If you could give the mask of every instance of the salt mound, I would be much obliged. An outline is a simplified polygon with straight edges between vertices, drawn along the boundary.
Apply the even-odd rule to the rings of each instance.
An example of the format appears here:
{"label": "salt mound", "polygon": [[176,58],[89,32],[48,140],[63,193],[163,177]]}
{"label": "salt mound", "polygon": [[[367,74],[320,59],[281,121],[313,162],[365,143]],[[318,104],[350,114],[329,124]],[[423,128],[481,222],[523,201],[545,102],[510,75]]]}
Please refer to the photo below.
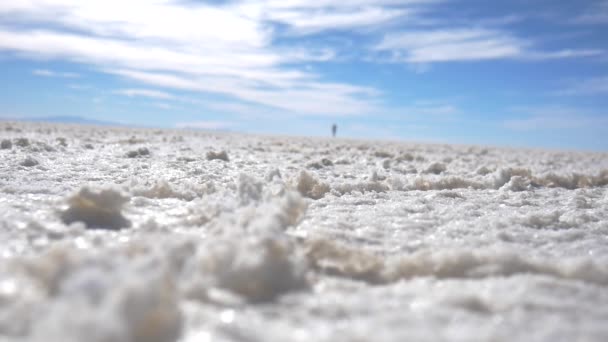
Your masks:
{"label": "salt mound", "polygon": [[383,183],[376,181],[368,181],[366,182],[349,183],[339,184],[334,186],[334,190],[340,195],[345,195],[343,194],[351,193],[357,191],[362,193],[369,192],[376,192],[380,193],[385,192],[389,190],[389,186]]}
{"label": "salt mound", "polygon": [[433,277],[441,279],[454,278],[481,278],[501,276],[512,276],[520,274],[535,274],[564,279],[573,279],[600,285],[608,285],[608,268],[602,267],[591,259],[581,258],[555,261],[551,260],[524,258],[514,253],[491,251],[479,251],[451,250],[435,251],[423,250],[407,256],[392,257],[385,260],[365,250],[347,247],[325,239],[307,241],[306,254],[313,269],[326,274],[358,280],[373,284],[385,284],[417,277]]}
{"label": "salt mound", "polygon": [[567,222],[561,222],[560,218],[562,214],[558,211],[554,211],[552,212],[536,212],[530,213],[525,216],[521,219],[521,223],[526,226],[538,229],[543,229],[547,228],[552,229],[568,228]]}
{"label": "salt mound", "polygon": [[27,156],[20,164],[21,166],[28,167],[32,167],[38,165],[39,165],[39,161],[34,158],[30,156]]}
{"label": "salt mound", "polygon": [[200,195],[196,192],[192,190],[194,190],[192,186],[188,187],[187,186],[183,186],[176,188],[176,185],[170,185],[167,181],[163,180],[158,180],[149,188],[145,188],[137,187],[131,191],[133,195],[140,196],[148,198],[163,199],[174,198],[181,199],[187,201],[191,201]]}
{"label": "salt mound", "polygon": [[[146,255],[128,255],[119,250],[106,250],[105,253],[93,254],[70,252],[66,250],[55,250],[45,256],[31,261],[28,268],[32,277],[39,279],[38,283],[47,290],[48,300],[30,314],[30,319],[35,319],[28,341],[61,341],[78,342],[82,341],[101,342],[173,342],[180,338],[182,326],[182,315],[178,304],[179,292],[166,264],[160,259],[152,258]],[[40,311],[46,313],[39,316],[35,311]]]}
{"label": "salt mound", "polygon": [[328,184],[321,182],[305,171],[302,171],[297,179],[297,183],[296,187],[299,192],[304,196],[315,200],[324,197],[325,194],[331,190]]}
{"label": "salt mound", "polygon": [[148,148],[144,147],[140,148],[136,149],[138,150],[134,150],[127,152],[126,156],[129,158],[136,158],[150,155],[150,152]]}
{"label": "salt mound", "polygon": [[136,281],[126,285],[114,300],[118,302],[117,307],[128,328],[129,341],[136,342],[166,342],[177,341],[181,334],[182,326],[181,322],[182,318],[178,303],[178,294],[172,280],[166,276],[149,282]]}
{"label": "salt mound", "polygon": [[17,138],[15,141],[15,145],[21,147],[26,147],[30,145],[30,143],[29,139],[25,138]]}
{"label": "salt mound", "polygon": [[[553,188],[555,187],[559,187],[572,190],[579,188],[586,188],[596,186],[596,183],[602,183],[597,181],[595,177],[576,173],[568,175],[560,175],[551,173],[543,177],[536,179],[537,182],[545,186]],[[598,180],[601,176],[601,175],[597,177]]]}
{"label": "salt mound", "polygon": [[238,189],[238,193],[241,205],[246,205],[252,202],[256,202],[260,201],[262,196],[263,190],[263,183],[257,180],[252,177],[245,174],[240,174],[239,177]]}
{"label": "salt mound", "polygon": [[524,177],[520,176],[512,176],[510,180],[504,185],[499,189],[504,190],[508,190],[516,192],[520,192],[522,191],[529,190],[529,189],[532,185],[530,180]]}
{"label": "salt mound", "polygon": [[0,149],[11,149],[12,147],[12,142],[8,139],[3,139],[1,143],[0,144]]}
{"label": "salt mound", "polygon": [[410,188],[413,190],[429,191],[432,190],[450,190],[467,188],[478,189],[482,189],[486,188],[486,185],[472,181],[467,180],[459,177],[448,177],[435,180],[429,180],[422,178],[417,178],[414,183]]}
{"label": "salt mound", "polygon": [[[572,190],[582,188],[602,187],[608,184],[608,171],[604,170],[596,176],[575,173],[563,175],[551,173],[544,176],[537,177],[532,174],[531,170],[523,168],[504,168],[496,171],[493,179],[489,182],[480,182],[459,177],[425,178],[417,178],[411,186],[407,187],[403,187],[403,182],[397,179],[391,180],[394,184],[391,188],[401,190],[418,190],[422,191],[439,190],[450,190],[462,188],[469,188],[478,190],[489,189],[500,189],[504,191],[520,192],[542,187],[553,188],[562,188]],[[484,175],[491,173],[489,169],[484,167],[476,171],[477,174]],[[425,173],[434,173],[427,170]]]}
{"label": "salt mound", "polygon": [[603,170],[596,176],[577,173],[565,174],[560,174],[550,173],[543,176],[534,177],[529,169],[518,168],[509,168],[499,170],[494,180],[494,188],[499,189],[506,185],[505,189],[516,191],[524,191],[531,187],[537,187],[562,188],[572,190],[582,188],[600,187],[608,185],[608,170]]}
{"label": "salt mound", "polygon": [[410,162],[414,161],[415,158],[414,157],[411,153],[405,153],[397,157],[397,162],[401,162],[405,161]]}
{"label": "salt mound", "polygon": [[392,259],[387,262],[384,274],[384,279],[389,282],[423,276],[432,276],[438,278],[480,278],[502,276],[512,276],[520,274],[534,274],[550,276],[563,279],[574,279],[600,285],[608,285],[608,269],[597,264],[590,259],[552,260],[532,259],[526,258],[514,253],[490,251],[469,251],[454,250],[438,252],[421,251],[408,256]]}
{"label": "salt mound", "polygon": [[303,219],[307,210],[307,204],[300,195],[294,192],[286,192],[284,195],[270,202],[260,205],[257,209],[255,218],[249,222],[249,229],[263,234],[266,233],[274,236],[283,232],[289,227],[296,227]]}
{"label": "salt mound", "polygon": [[510,181],[513,176],[517,176],[529,179],[532,177],[531,171],[529,169],[519,168],[505,168],[497,171],[494,180],[494,188],[499,189]]}
{"label": "salt mound", "polygon": [[486,175],[492,173],[492,172],[488,167],[484,166],[480,167],[482,168],[477,169],[476,173],[479,175],[485,176]]}
{"label": "salt mound", "polygon": [[239,252],[231,256],[230,260],[224,260],[225,267],[217,270],[218,286],[228,289],[252,302],[269,301],[286,292],[306,288],[307,284],[304,263],[298,261],[292,245],[286,239],[266,238],[264,239],[256,239],[238,247]]}
{"label": "salt mound", "polygon": [[311,266],[316,270],[326,274],[360,280],[370,283],[380,283],[384,282],[382,273],[384,269],[384,263],[380,258],[360,250],[352,249],[336,244],[324,239],[315,239],[307,243],[307,248],[306,255]]}
{"label": "salt mound", "polygon": [[282,177],[280,170],[279,172],[279,169],[275,169],[266,174],[265,179],[268,182],[270,182],[274,180],[275,178],[279,180],[283,178]]}
{"label": "salt mound", "polygon": [[330,160],[326,158],[324,158],[320,161],[318,161],[307,164],[307,168],[316,169],[321,169],[325,167],[329,167],[334,165],[334,163]]}
{"label": "salt mound", "polygon": [[121,212],[122,207],[129,199],[114,190],[103,190],[98,193],[93,193],[87,188],[82,188],[79,193],[68,200],[70,206],[67,210],[61,213],[61,218],[64,223],[69,224],[76,222],[83,222],[88,228],[117,229],[126,228],[131,226],[131,222],[124,217]]}
{"label": "salt mound", "polygon": [[604,169],[595,177],[594,178],[594,182],[596,186],[600,187],[608,185],[608,169]]}
{"label": "salt mound", "polygon": [[216,152],[212,151],[208,151],[210,152],[207,152],[206,157],[207,160],[222,160],[227,162],[230,160],[226,151]]}
{"label": "salt mound", "polygon": [[447,169],[446,165],[442,163],[434,163],[430,165],[429,165],[427,169],[426,168],[425,173],[437,174],[437,175],[442,173],[446,171]]}
{"label": "salt mound", "polygon": [[375,157],[380,158],[394,158],[394,155],[391,153],[384,151],[376,151],[374,154]]}
{"label": "salt mound", "polygon": [[308,282],[306,278],[308,269],[305,260],[290,237],[284,231],[289,227],[296,226],[302,219],[306,211],[306,202],[296,192],[288,192],[283,196],[261,204],[254,208],[250,207],[256,202],[249,203],[233,213],[232,218],[239,217],[238,221],[227,219],[215,223],[224,227],[225,237],[198,249],[198,256],[189,260],[185,274],[193,275],[194,283],[187,291],[190,297],[206,299],[214,287],[226,290],[249,302],[264,302],[271,301],[284,293],[308,288]]}

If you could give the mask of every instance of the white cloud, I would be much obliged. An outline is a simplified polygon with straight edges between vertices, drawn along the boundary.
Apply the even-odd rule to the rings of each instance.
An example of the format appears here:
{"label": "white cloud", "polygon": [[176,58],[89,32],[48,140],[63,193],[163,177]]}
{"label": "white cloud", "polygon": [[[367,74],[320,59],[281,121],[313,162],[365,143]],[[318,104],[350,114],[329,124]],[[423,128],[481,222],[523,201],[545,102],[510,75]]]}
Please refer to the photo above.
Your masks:
{"label": "white cloud", "polygon": [[[311,8],[306,2],[240,1],[215,5],[164,0],[150,1],[136,0],[125,3],[114,0],[102,1],[50,0],[0,2],[0,15],[8,20],[0,27],[0,50],[8,51],[19,57],[73,62],[93,66],[104,72],[138,81],[142,84],[174,89],[225,95],[232,98],[301,114],[326,115],[342,115],[359,114],[369,111],[376,103],[369,98],[379,95],[379,91],[347,84],[329,83],[298,64],[309,61],[326,61],[335,58],[335,52],[329,48],[313,46],[309,48],[294,46],[275,47],[272,42],[275,33],[265,17],[302,7]],[[330,21],[313,26],[317,29],[327,29],[336,24]],[[360,17],[346,26],[367,25]],[[314,9],[326,13],[331,18],[331,10],[322,6]],[[283,23],[296,27],[300,21],[288,19]],[[371,14],[383,12],[380,8],[372,7]],[[142,93],[130,95],[147,96]],[[148,96],[159,96],[148,92]]]}
{"label": "white cloud", "polygon": [[116,0],[41,0],[29,1],[16,0],[0,4],[0,14],[6,14],[7,21],[49,23],[82,31],[98,36],[161,40],[169,44],[181,43],[190,46],[204,47],[226,46],[258,47],[266,44],[268,37],[260,22],[245,17],[231,9],[202,4],[187,6],[176,1],[164,0],[149,1],[145,0],[132,0],[127,2]]}
{"label": "white cloud", "polygon": [[409,14],[407,10],[375,7],[362,8],[358,8],[334,11],[303,11],[299,9],[273,11],[266,19],[283,23],[289,25],[292,32],[299,34],[306,34],[315,33],[328,30],[339,30],[372,27],[388,23],[398,18],[403,18]]}
{"label": "white cloud", "polygon": [[166,92],[156,90],[148,89],[121,89],[116,91],[116,93],[130,97],[146,97],[160,99],[174,99],[174,96]]}
{"label": "white cloud", "polygon": [[[421,22],[433,5],[449,0],[235,0],[209,3],[177,0],[86,0],[0,0],[0,50],[22,58],[78,63],[138,83],[124,95],[177,100],[182,98],[169,92],[184,91],[218,95],[237,103],[249,103],[286,113],[340,116],[383,112],[379,89],[340,82],[331,82],[306,67],[306,63],[334,61],[354,49],[356,53],[391,54],[393,61],[405,61],[422,73],[436,62],[485,60],[510,58],[527,59],[565,58],[595,55],[597,50],[563,50],[552,52],[534,52],[532,40],[518,37],[506,31],[480,28],[433,29],[425,31],[404,31],[408,25]],[[333,34],[345,30],[375,38],[383,32],[387,32],[381,42],[372,48],[353,40],[348,51],[310,39],[306,35],[321,33]],[[69,74],[40,69],[39,76],[65,77]],[[146,87],[159,87],[151,92]]]}
{"label": "white cloud", "polygon": [[527,43],[516,38],[507,33],[499,31],[482,29],[458,29],[456,30],[443,30],[395,33],[387,35],[374,49],[381,51],[394,51],[396,59],[414,63],[423,63],[457,61],[464,61],[509,58],[520,56],[526,47]]}
{"label": "white cloud", "polygon": [[370,88],[339,84],[312,82],[304,82],[300,85],[295,85],[287,89],[270,89],[242,86],[243,80],[228,78],[204,78],[192,79],[188,77],[162,73],[154,73],[124,70],[112,71],[122,76],[157,86],[190,91],[208,92],[234,96],[240,100],[285,110],[289,113],[301,114],[332,115],[359,115],[372,112],[377,112],[377,108],[368,97],[376,92]]}
{"label": "white cloud", "polygon": [[305,35],[323,32],[345,30],[351,31],[372,30],[380,30],[391,24],[398,22],[412,24],[420,21],[420,14],[431,5],[449,0],[353,0],[347,1],[325,0],[312,1],[306,0],[267,0],[265,1],[245,1],[242,7],[259,14],[264,21],[277,22],[287,26],[289,33],[297,35]]}
{"label": "white cloud", "polygon": [[[103,66],[124,67],[133,69],[156,70],[164,70],[183,73],[238,76],[242,71],[248,76],[247,69],[261,69],[273,66],[279,61],[279,57],[264,52],[243,54],[236,51],[223,51],[206,55],[186,51],[152,43],[140,42],[131,42],[124,40],[103,38],[43,30],[18,31],[16,30],[0,29],[0,48],[13,51],[30,56],[52,59],[66,59],[74,62],[87,63]],[[258,75],[250,75],[260,77],[273,76],[269,73],[263,73]]]}
{"label": "white cloud", "polygon": [[440,2],[443,0],[354,0],[346,1],[324,0],[311,1],[307,0],[270,0],[265,2],[264,3],[270,8],[282,8],[287,9],[291,8],[310,9],[337,8],[359,8],[363,6],[378,5],[376,6],[414,5],[427,4]]}
{"label": "white cloud", "polygon": [[605,54],[605,52],[601,50],[597,49],[582,49],[578,50],[570,49],[561,50],[550,52],[528,52],[522,57],[526,59],[535,60],[540,60],[561,59],[568,58],[587,57],[600,56]]}
{"label": "white cloud", "polygon": [[68,78],[79,78],[80,76],[79,74],[70,72],[59,72],[53,71],[46,69],[36,69],[32,71],[32,75],[43,77],[47,77]]}
{"label": "white cloud", "polygon": [[378,51],[390,51],[393,61],[413,63],[426,63],[472,61],[507,59],[534,60],[541,60],[597,56],[605,53],[601,50],[589,49],[576,50],[572,49],[566,49],[555,51],[536,51],[533,40],[528,40],[517,37],[508,32],[500,30],[479,28],[460,28],[423,31],[410,31],[388,34],[373,48]]}

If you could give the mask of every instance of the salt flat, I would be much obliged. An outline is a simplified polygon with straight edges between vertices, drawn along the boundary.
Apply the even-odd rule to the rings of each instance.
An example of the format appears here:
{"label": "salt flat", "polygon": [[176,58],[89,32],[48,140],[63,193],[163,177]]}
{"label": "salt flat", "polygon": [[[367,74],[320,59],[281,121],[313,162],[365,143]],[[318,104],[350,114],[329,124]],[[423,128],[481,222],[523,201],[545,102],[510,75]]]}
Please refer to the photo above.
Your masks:
{"label": "salt flat", "polygon": [[603,153],[552,151],[317,138],[275,137],[211,132],[100,127],[0,122],[0,339],[8,341],[148,341],[607,341],[608,333],[608,155]]}

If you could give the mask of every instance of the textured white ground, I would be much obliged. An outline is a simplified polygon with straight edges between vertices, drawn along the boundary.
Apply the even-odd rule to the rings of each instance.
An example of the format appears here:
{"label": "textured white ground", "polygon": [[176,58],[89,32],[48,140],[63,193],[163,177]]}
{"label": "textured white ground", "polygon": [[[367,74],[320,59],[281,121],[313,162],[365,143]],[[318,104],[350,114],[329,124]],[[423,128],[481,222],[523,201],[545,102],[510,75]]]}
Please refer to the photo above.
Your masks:
{"label": "textured white ground", "polygon": [[125,342],[208,341],[608,341],[608,154],[308,138],[269,137],[234,134],[0,122],[0,341]]}

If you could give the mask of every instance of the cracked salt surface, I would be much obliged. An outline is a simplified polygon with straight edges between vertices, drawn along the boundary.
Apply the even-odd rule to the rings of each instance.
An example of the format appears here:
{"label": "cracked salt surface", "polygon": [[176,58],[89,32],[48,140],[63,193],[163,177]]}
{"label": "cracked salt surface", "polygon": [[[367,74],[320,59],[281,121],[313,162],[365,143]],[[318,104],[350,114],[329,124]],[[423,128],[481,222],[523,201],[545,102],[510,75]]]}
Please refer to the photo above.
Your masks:
{"label": "cracked salt surface", "polygon": [[233,134],[0,122],[0,340],[5,341],[182,342],[207,341],[516,341],[608,341],[608,158],[606,154],[308,138],[283,138]]}

